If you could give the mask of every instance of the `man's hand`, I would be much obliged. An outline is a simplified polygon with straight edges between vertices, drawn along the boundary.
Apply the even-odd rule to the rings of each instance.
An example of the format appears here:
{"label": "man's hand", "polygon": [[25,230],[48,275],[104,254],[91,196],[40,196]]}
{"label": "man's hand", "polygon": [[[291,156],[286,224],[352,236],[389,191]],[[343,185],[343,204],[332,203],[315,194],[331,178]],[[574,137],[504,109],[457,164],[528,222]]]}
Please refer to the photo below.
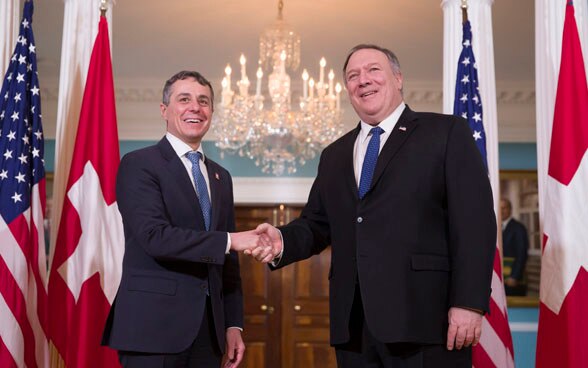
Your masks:
{"label": "man's hand", "polygon": [[269,241],[265,238],[260,237],[254,230],[240,232],[230,233],[231,241],[231,249],[239,252],[247,250],[251,250],[259,247],[263,248],[270,247]]}
{"label": "man's hand", "polygon": [[474,346],[478,344],[481,334],[482,319],[483,315],[475,311],[457,307],[453,307],[449,309],[448,315],[449,325],[447,336],[447,349],[452,351],[454,347],[458,350],[464,347]]}
{"label": "man's hand", "polygon": [[515,279],[511,277],[509,277],[504,280],[505,285],[509,286],[510,287],[514,287],[518,285],[518,281]]}
{"label": "man's hand", "polygon": [[270,224],[265,223],[260,225],[253,231],[259,235],[263,245],[254,249],[244,251],[244,253],[252,256],[257,260],[264,263],[271,262],[276,257],[280,255],[283,249],[282,238],[279,230]]}
{"label": "man's hand", "polygon": [[226,346],[225,353],[221,367],[226,368],[237,368],[242,360],[244,355],[245,347],[244,343],[242,339],[241,332],[238,328],[229,328],[226,332]]}

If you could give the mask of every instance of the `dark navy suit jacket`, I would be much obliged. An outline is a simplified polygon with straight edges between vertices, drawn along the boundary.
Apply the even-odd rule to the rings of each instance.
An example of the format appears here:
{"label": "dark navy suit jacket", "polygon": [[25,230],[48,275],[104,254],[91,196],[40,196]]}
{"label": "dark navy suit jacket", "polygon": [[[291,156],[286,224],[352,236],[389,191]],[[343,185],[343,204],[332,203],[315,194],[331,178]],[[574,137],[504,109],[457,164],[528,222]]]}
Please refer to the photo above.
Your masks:
{"label": "dark navy suit jacket", "polygon": [[117,179],[117,201],[123,220],[125,240],[122,280],[105,327],[102,343],[118,350],[157,353],[177,353],[187,349],[197,336],[209,293],[214,317],[214,325],[220,350],[224,352],[226,327],[243,327],[243,301],[237,253],[232,252],[226,256],[227,232],[235,231],[232,180],[228,172],[208,157],[205,162],[209,176],[212,210],[210,231],[206,231],[198,199],[186,169],[167,139],[163,138],[158,144],[126,154],[121,162]]}
{"label": "dark navy suit jacket", "polygon": [[511,273],[509,276],[519,281],[523,281],[523,278],[525,266],[528,255],[529,244],[527,231],[524,225],[515,219],[511,218],[503,232],[503,249],[504,257],[510,257],[514,258],[511,268]]}
{"label": "dark navy suit jacket", "polygon": [[447,310],[453,306],[473,308],[488,311],[493,260],[496,247],[496,225],[491,189],[486,170],[466,122],[461,118],[430,113],[416,113],[406,107],[379,155],[370,189],[363,199],[359,199],[354,172],[353,155],[356,138],[360,130],[359,126],[326,148],[322,153],[317,177],[300,218],[281,228],[284,241],[284,252],[278,267],[318,254],[330,243],[332,250],[330,274],[330,294],[331,344],[340,344],[349,341],[349,322],[357,283],[359,287],[367,325],[375,338],[384,343],[406,342],[421,344],[445,344],[448,323]]}

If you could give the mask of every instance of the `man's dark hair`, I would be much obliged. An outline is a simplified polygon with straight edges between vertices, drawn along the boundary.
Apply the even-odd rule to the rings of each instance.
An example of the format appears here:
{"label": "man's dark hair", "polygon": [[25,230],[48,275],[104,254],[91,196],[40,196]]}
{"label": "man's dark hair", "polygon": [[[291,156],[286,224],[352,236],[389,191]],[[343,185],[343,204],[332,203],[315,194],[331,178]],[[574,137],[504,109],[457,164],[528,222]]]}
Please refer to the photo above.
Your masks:
{"label": "man's dark hair", "polygon": [[346,82],[346,70],[350,57],[357,51],[364,49],[372,49],[377,50],[385,54],[391,64],[394,74],[400,74],[401,72],[400,65],[398,59],[394,53],[390,50],[373,44],[359,44],[352,48],[349,52],[346,58],[344,63],[343,70],[344,79]]}
{"label": "man's dark hair", "polygon": [[180,71],[174,75],[166,81],[163,90],[162,103],[167,106],[170,101],[171,91],[171,87],[176,81],[180,80],[184,80],[189,78],[193,78],[195,80],[200,84],[204,86],[208,86],[210,90],[211,94],[211,107],[215,106],[214,105],[214,91],[212,86],[210,82],[198,72],[194,71]]}

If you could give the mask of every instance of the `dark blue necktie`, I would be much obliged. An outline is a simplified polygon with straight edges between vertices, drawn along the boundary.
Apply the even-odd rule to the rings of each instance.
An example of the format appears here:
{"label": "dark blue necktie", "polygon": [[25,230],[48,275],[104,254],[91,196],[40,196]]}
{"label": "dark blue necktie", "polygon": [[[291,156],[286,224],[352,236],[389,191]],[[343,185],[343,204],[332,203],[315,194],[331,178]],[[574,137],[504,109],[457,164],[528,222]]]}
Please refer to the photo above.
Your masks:
{"label": "dark blue necktie", "polygon": [[368,191],[370,189],[373,175],[377,161],[380,145],[380,135],[385,131],[379,127],[375,127],[370,130],[371,136],[366,152],[362,167],[358,192],[360,200],[362,199]]}
{"label": "dark blue necktie", "polygon": [[198,197],[204,220],[206,230],[210,230],[211,205],[207,187],[205,179],[200,169],[199,161],[202,159],[202,154],[199,152],[190,152],[186,155],[192,164],[192,173],[196,187]]}

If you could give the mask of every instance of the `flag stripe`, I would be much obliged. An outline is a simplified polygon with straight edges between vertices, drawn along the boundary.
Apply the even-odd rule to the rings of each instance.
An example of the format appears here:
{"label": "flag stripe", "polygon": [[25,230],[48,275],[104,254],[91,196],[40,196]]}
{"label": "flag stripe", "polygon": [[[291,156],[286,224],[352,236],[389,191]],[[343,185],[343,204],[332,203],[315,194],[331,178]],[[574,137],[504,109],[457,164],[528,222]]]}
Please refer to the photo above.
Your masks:
{"label": "flag stripe", "polygon": [[[488,319],[483,319],[483,326],[482,324],[483,333],[480,340],[480,348],[486,352],[493,364],[485,366],[489,367],[499,367],[503,368],[514,367],[512,352],[508,349],[504,349],[505,344],[504,343],[489,322]],[[474,362],[475,367],[486,367],[480,362]]]}
{"label": "flag stripe", "polygon": [[27,261],[25,255],[10,228],[6,225],[0,216],[0,238],[2,241],[0,244],[0,257],[5,263],[7,268],[11,275],[15,280],[20,290],[25,290],[27,283],[26,277]]}
{"label": "flag stripe", "polygon": [[472,351],[473,358],[473,362],[472,367],[475,368],[484,368],[488,367],[489,368],[496,367],[495,363],[492,360],[489,354],[484,350],[483,346],[479,345]]}
{"label": "flag stripe", "polygon": [[[5,344],[1,334],[0,335],[0,367],[11,368],[19,366],[13,357],[15,354],[12,353]],[[3,311],[3,306],[5,305],[2,299],[0,297],[0,315]],[[20,366],[23,366],[22,362]],[[23,360],[19,360],[19,362],[21,361]]]}
{"label": "flag stripe", "polygon": [[[24,361],[28,367],[36,367],[34,354],[35,350],[35,341],[33,332],[26,311],[27,305],[27,301],[22,290],[18,288],[14,279],[6,266],[4,259],[0,258],[0,277],[4,280],[0,285],[0,293],[4,302],[7,307],[7,313],[1,316],[8,315],[12,321],[8,321],[8,325],[4,325],[4,322],[0,322],[2,325],[3,334],[7,333],[14,338],[14,332],[5,328],[17,327],[15,331],[19,331],[22,337],[22,344],[18,347],[24,350]],[[14,324],[16,321],[16,326]]]}
{"label": "flag stripe", "polygon": [[502,345],[506,346],[509,351],[513,354],[512,347],[512,341],[507,316],[502,313],[498,305],[493,298],[490,301],[490,312],[493,316],[493,318],[486,318],[483,320],[487,321],[493,332],[499,338]]}

